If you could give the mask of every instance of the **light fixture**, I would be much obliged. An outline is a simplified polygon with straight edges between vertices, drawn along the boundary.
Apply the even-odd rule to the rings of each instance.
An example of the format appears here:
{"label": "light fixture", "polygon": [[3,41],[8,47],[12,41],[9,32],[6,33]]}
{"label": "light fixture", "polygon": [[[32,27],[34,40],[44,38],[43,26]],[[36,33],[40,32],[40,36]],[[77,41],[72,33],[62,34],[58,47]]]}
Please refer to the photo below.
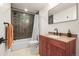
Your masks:
{"label": "light fixture", "polygon": [[53,3],[48,3],[49,5],[53,5]]}
{"label": "light fixture", "polygon": [[26,23],[29,23],[29,19],[28,20],[27,18]]}
{"label": "light fixture", "polygon": [[54,7],[60,3],[48,3],[50,7]]}
{"label": "light fixture", "polygon": [[29,10],[25,9],[23,10],[26,12]]}

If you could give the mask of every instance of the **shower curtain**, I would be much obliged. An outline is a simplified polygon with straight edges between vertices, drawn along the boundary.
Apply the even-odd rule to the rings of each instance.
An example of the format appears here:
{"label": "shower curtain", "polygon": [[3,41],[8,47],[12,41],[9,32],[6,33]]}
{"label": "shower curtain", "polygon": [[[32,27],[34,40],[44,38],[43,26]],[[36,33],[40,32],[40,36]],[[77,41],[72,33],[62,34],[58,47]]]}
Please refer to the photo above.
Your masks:
{"label": "shower curtain", "polygon": [[34,23],[32,35],[32,40],[39,40],[39,14],[35,14],[34,19]]}

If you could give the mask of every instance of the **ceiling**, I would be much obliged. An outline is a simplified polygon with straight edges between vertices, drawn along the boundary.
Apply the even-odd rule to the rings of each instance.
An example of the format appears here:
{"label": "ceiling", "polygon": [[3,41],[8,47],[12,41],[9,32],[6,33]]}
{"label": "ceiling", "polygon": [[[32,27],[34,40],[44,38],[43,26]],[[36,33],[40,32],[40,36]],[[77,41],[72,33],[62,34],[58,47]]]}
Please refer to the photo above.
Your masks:
{"label": "ceiling", "polygon": [[13,8],[22,9],[20,10],[28,9],[28,12],[34,13],[33,14],[37,12],[48,5],[48,3],[13,3],[11,4]]}

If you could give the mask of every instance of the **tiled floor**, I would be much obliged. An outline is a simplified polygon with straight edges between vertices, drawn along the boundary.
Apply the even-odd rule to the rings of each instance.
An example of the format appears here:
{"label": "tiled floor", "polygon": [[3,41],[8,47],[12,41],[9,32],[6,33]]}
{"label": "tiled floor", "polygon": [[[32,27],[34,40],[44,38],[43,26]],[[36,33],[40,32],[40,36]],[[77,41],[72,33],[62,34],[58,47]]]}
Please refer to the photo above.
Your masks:
{"label": "tiled floor", "polygon": [[26,48],[14,50],[9,53],[9,56],[39,56],[38,49],[38,48],[33,49],[33,47],[28,47]]}

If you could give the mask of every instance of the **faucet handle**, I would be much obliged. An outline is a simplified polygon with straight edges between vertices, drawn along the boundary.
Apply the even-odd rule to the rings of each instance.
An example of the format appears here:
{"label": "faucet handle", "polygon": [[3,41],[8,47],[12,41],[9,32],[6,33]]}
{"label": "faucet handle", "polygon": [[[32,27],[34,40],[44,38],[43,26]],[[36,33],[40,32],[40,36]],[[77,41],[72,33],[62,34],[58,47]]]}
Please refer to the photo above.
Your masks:
{"label": "faucet handle", "polygon": [[58,35],[58,29],[57,28],[53,29],[56,31],[55,34]]}
{"label": "faucet handle", "polygon": [[59,33],[59,37],[60,36],[63,34]]}
{"label": "faucet handle", "polygon": [[54,30],[58,30],[56,27]]}

